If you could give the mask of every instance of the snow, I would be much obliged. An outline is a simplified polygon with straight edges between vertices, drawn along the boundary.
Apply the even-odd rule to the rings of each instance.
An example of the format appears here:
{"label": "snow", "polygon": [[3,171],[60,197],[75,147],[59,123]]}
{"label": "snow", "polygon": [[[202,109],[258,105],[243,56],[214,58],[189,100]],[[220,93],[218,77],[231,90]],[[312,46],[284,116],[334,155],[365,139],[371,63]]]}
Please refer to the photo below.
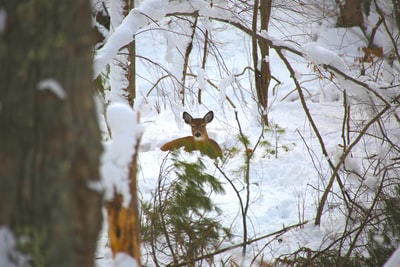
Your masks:
{"label": "snow", "polygon": [[66,97],[66,94],[64,89],[58,81],[54,79],[50,78],[46,79],[44,79],[39,82],[37,86],[37,89],[40,90],[49,90],[58,97],[58,98],[63,99]]}
{"label": "snow", "polygon": [[[362,48],[368,45],[362,30],[358,28],[335,28],[331,17],[321,16],[319,7],[309,8],[303,16],[296,8],[309,5],[292,3],[291,9],[275,7],[268,31],[257,33],[271,44],[270,55],[260,59],[271,64],[273,79],[270,89],[268,110],[259,111],[254,88],[251,37],[226,23],[218,22],[215,18],[251,27],[251,18],[237,12],[246,1],[211,1],[196,0],[182,1],[144,0],[124,18],[122,1],[105,1],[111,20],[110,30],[94,22],[105,36],[105,44],[94,53],[93,78],[103,74],[112,89],[105,91],[106,112],[101,116],[104,149],[100,164],[101,183],[88,186],[103,192],[105,200],[111,200],[116,193],[121,194],[125,208],[129,205],[132,197],[139,197],[143,201],[152,201],[160,178],[161,164],[165,158],[166,168],[171,168],[170,155],[159,150],[164,143],[191,134],[190,127],[183,122],[182,112],[186,111],[199,119],[210,110],[214,110],[215,118],[207,127],[208,135],[218,142],[225,154],[224,159],[216,162],[198,153],[179,152],[182,160],[193,161],[200,157],[206,166],[206,172],[217,178],[224,185],[225,195],[209,193],[212,200],[223,212],[215,217],[234,234],[232,241],[221,243],[222,248],[243,242],[243,226],[241,200],[248,198],[249,207],[245,220],[247,224],[247,240],[272,235],[249,245],[244,259],[238,249],[216,256],[215,263],[235,259],[249,265],[255,254],[269,261],[305,248],[312,250],[329,249],[345,231],[351,232],[351,223],[342,196],[343,190],[367,209],[382,181],[381,172],[374,164],[392,156],[383,144],[387,137],[399,144],[398,119],[387,116],[380,121],[380,127],[387,129],[387,136],[381,136],[374,129],[375,125],[365,128],[366,123],[379,112],[380,107],[370,105],[382,102],[378,96],[393,98],[398,96],[398,61],[391,66],[383,61],[376,65],[364,62],[365,73],[361,76],[359,59],[363,56]],[[19,239],[8,228],[3,226],[0,230],[0,267],[28,266],[29,257],[17,251]],[[96,263],[98,267],[138,267],[137,261],[125,253],[118,253],[114,259],[109,248],[105,220],[105,226],[99,238]],[[134,107],[129,106],[124,98],[127,81],[120,63],[126,59],[126,45],[136,40],[137,65],[136,96]],[[338,166],[338,174],[343,180],[343,189],[335,182],[329,190],[329,197],[324,208],[320,225],[314,225],[318,205],[332,175],[331,163]],[[185,82],[185,96],[181,94],[183,57],[192,31],[193,16],[184,17],[184,14],[199,14]],[[39,81],[37,90],[48,90],[61,99],[67,98],[64,88],[57,80],[49,78]],[[129,167],[134,153],[138,153],[138,196],[130,195]],[[305,96],[306,108],[317,127],[322,140],[318,140],[295,89],[292,78],[298,81]],[[377,31],[376,44],[382,46],[385,56],[394,48],[384,31]],[[245,165],[246,147],[238,140],[241,133],[249,140],[249,150],[254,152],[248,166]],[[209,30],[209,44],[206,65],[202,68],[204,31]],[[278,48],[292,66],[296,77],[292,77],[274,49]],[[400,248],[387,261],[384,267],[400,266]],[[7,12],[0,8],[0,34],[7,28]],[[376,24],[377,16],[367,18],[365,33],[369,33]],[[270,128],[261,126],[259,113],[268,114]],[[367,138],[352,144],[361,130],[365,130]],[[322,17],[310,21],[309,12],[316,12]],[[342,243],[343,252],[349,246],[352,236]],[[196,92],[202,91],[202,104],[197,103]],[[329,77],[333,69],[325,70],[326,65],[341,71]],[[243,173],[245,167],[249,167],[249,184]],[[153,266],[150,255],[144,255],[147,265]],[[375,235],[374,241],[384,242],[381,235]],[[350,108],[347,115],[344,110],[344,99]],[[352,153],[345,154],[345,149],[353,144]],[[398,111],[394,103],[392,115]],[[384,12],[391,12],[390,7],[386,6]],[[322,152],[321,141],[327,154]],[[382,91],[383,85],[390,89]]]}
{"label": "snow", "polygon": [[400,246],[391,256],[388,260],[383,266],[384,267],[396,267],[400,266]]}
{"label": "snow", "polygon": [[29,262],[30,258],[26,255],[25,255],[18,251],[17,246],[17,240],[11,230],[6,226],[0,226],[0,266],[5,267],[28,267],[30,266]]}
{"label": "snow", "polygon": [[309,42],[311,43],[307,43],[302,46],[303,50],[303,52],[310,61],[317,65],[328,65],[332,66],[341,71],[345,73],[349,71],[349,69],[343,59],[337,55],[338,54],[320,45],[315,42]]}
{"label": "snow", "polygon": [[[328,155],[323,155],[318,141],[301,104],[288,71],[273,49],[263,60],[270,63],[272,74],[280,83],[270,91],[268,115],[271,125],[277,125],[267,131],[260,126],[259,109],[255,101],[254,82],[245,67],[252,66],[250,38],[243,32],[211,19],[215,18],[244,23],[236,16],[233,2],[213,1],[213,5],[206,1],[145,1],[137,8],[131,11],[111,33],[103,48],[97,51],[94,60],[95,77],[104,70],[106,65],[116,59],[119,49],[135,38],[137,53],[151,62],[156,62],[157,68],[142,59],[137,60],[137,91],[134,109],[141,113],[143,124],[138,163],[140,170],[138,177],[139,196],[142,201],[151,201],[159,181],[160,165],[168,154],[159,150],[163,144],[176,138],[190,135],[190,127],[183,123],[182,112],[187,111],[195,117],[202,117],[209,110],[214,110],[215,118],[207,127],[208,135],[217,141],[226,154],[233,148],[238,150],[237,154],[227,156],[220,166],[240,191],[240,198],[249,197],[250,204],[247,217],[249,239],[272,233],[299,223],[304,223],[302,227],[295,227],[285,234],[273,236],[248,246],[248,258],[242,259],[240,251],[234,250],[216,257],[216,262],[231,257],[250,265],[251,255],[258,253],[260,248],[267,244],[263,257],[269,260],[305,248],[316,250],[327,248],[342,234],[347,223],[342,200],[336,196],[341,194],[339,186],[334,183],[319,226],[313,224],[320,198],[332,174],[327,160],[339,165],[344,154],[342,129],[344,120],[343,93],[347,93],[349,104],[358,103],[350,108],[353,120],[364,120],[373,99],[364,87],[346,79],[350,77],[370,85],[370,89],[379,91],[386,77],[377,82],[369,76],[363,77],[355,73],[360,66],[355,63],[357,58],[362,57],[359,48],[366,45],[360,29],[336,29],[329,18],[318,23],[305,21],[295,13],[289,19],[286,12],[279,10],[272,15],[297,22],[285,24],[280,19],[273,22],[268,31],[261,31],[260,35],[282,50],[295,71],[295,77],[301,84],[308,109],[320,133]],[[114,188],[105,194],[111,198],[114,189],[130,197],[128,192],[123,192],[126,185],[126,165],[131,157],[135,139],[129,138],[138,134],[133,128],[130,134],[123,134],[120,142],[118,133],[128,133],[127,127],[133,115],[130,108],[119,106],[114,114],[109,109],[106,116],[112,133],[111,139],[104,144],[111,156],[102,158],[103,166],[113,163],[103,173],[105,188]],[[181,106],[182,96],[179,92],[181,84],[183,56],[192,28],[176,24],[176,18],[164,16],[175,13],[192,13],[197,9],[200,15],[197,27],[209,30],[215,48],[211,46],[205,69],[201,67],[202,49],[201,41],[194,42],[188,70],[194,78],[187,78],[186,85],[193,94],[201,88],[203,105],[198,105],[195,96],[186,97],[186,106]],[[224,185],[226,195],[212,195],[213,202],[224,211],[218,219],[234,233],[233,244],[242,242],[243,225],[241,218],[240,203],[235,190],[210,159],[203,157],[208,172],[218,178]],[[344,188],[350,192],[362,188],[367,194],[375,192],[380,184],[381,178],[373,174],[365,174],[364,181],[357,175],[364,172],[364,147],[355,147],[353,153],[344,159],[339,171],[344,180]],[[246,196],[244,178],[242,174],[244,148],[238,139],[239,131],[239,124],[252,150],[260,137],[271,145],[258,146],[250,163],[250,194]],[[115,265],[107,247],[103,245],[97,252],[105,258],[96,262],[99,267]],[[326,74],[323,66],[332,66],[349,77],[336,74],[330,78],[320,78]],[[112,93],[121,95],[122,82],[115,79],[112,84]],[[181,150],[181,157],[189,161],[199,157],[198,153],[188,154]],[[386,149],[374,144],[368,148],[384,155]],[[362,198],[364,207],[370,203]],[[121,177],[119,182],[110,177]],[[122,257],[123,261],[130,262],[129,258]],[[201,37],[204,32],[196,31]],[[123,101],[113,98],[112,102]],[[230,243],[221,245],[228,248]],[[157,87],[152,87],[157,80]],[[106,239],[106,233],[101,237]]]}
{"label": "snow", "polygon": [[138,265],[135,259],[133,258],[129,255],[128,254],[119,252],[116,256],[115,259],[115,267],[137,267]]}
{"label": "snow", "polygon": [[147,0],[138,8],[132,9],[120,25],[116,28],[114,33],[109,38],[104,46],[100,49],[97,52],[94,59],[94,78],[96,78],[105,67],[117,54],[121,47],[131,42],[139,29],[154,21],[162,19],[166,13],[165,9],[166,1],[158,0]]}
{"label": "snow", "polygon": [[[369,208],[372,193],[376,191],[382,180],[368,163],[383,160],[389,153],[382,140],[389,137],[399,144],[400,136],[396,119],[387,117],[379,123],[388,129],[387,136],[381,138],[368,127],[368,136],[378,136],[377,140],[365,139],[356,144],[350,154],[343,160],[344,148],[355,139],[371,115],[378,112],[370,107],[376,99],[371,92],[394,97],[398,95],[398,86],[382,93],[382,86],[398,84],[398,74],[382,62],[377,71],[368,69],[367,74],[360,76],[357,60],[364,55],[359,48],[367,45],[362,31],[358,28],[340,29],[334,27],[331,18],[310,22],[295,12],[276,10],[268,32],[263,30],[260,35],[282,50],[295,71],[294,75],[301,85],[308,109],[321,135],[327,155],[323,155],[320,143],[311,127],[288,70],[272,48],[268,57],[260,59],[271,64],[272,75],[278,80],[269,94],[268,117],[272,126],[267,129],[260,126],[260,112],[257,104],[253,78],[247,68],[252,66],[250,37],[239,30],[211,19],[216,18],[243,23],[235,12],[236,1],[204,1],[200,0],[180,1],[144,0],[123,19],[120,1],[108,1],[112,27],[102,48],[94,52],[94,78],[103,73],[109,80],[111,91],[106,92],[107,107],[103,119],[104,151],[101,157],[101,184],[89,186],[104,191],[105,200],[111,200],[116,192],[123,196],[123,206],[128,206],[132,197],[129,191],[129,167],[134,153],[139,153],[138,162],[140,170],[138,174],[139,198],[144,201],[151,200],[158,183],[161,163],[169,154],[158,149],[165,143],[173,139],[191,134],[190,127],[183,123],[182,112],[187,111],[195,117],[202,117],[209,110],[214,110],[215,118],[207,127],[208,135],[218,142],[226,155],[218,164],[203,156],[208,172],[224,183],[225,195],[211,195],[214,202],[223,212],[218,219],[234,233],[233,244],[242,242],[243,227],[236,187],[241,198],[249,197],[249,208],[246,220],[248,224],[248,239],[256,238],[303,222],[302,227],[295,227],[284,234],[277,234],[248,246],[248,258],[242,260],[249,264],[251,256],[266,245],[263,256],[267,260],[305,248],[320,250],[335,242],[349,224],[338,184],[333,186],[319,226],[313,224],[318,204],[332,174],[328,160],[334,164],[344,163],[339,169],[347,193],[357,192],[362,206]],[[176,18],[167,14],[199,11],[198,29],[209,30],[212,43],[205,68],[201,68],[203,31],[197,31],[188,70],[193,77],[187,78],[186,86],[191,94],[185,95],[186,105],[182,106],[181,84],[183,55],[192,29],[179,25],[179,30],[173,28]],[[123,98],[125,85],[123,68],[117,70],[123,47],[135,38],[138,55],[149,60],[137,59],[136,97],[134,108],[130,107]],[[107,244],[106,230],[102,231],[99,243],[97,267],[114,266],[118,267],[137,266],[136,260],[121,252],[113,259]],[[16,251],[17,240],[8,228],[0,227],[0,266],[11,267],[18,266],[8,260],[11,253],[22,260],[27,259]],[[250,194],[246,196],[243,172],[245,148],[239,140],[239,127],[249,141],[249,146],[255,152],[250,162],[249,177]],[[55,79],[44,79],[37,86],[38,90],[49,90],[62,100],[67,96],[63,88]],[[337,74],[330,78],[323,77],[325,64],[335,68],[349,77]],[[398,249],[384,267],[400,266],[400,253]],[[346,92],[351,110],[348,119],[344,113],[343,92]],[[6,27],[6,12],[0,9],[0,34]],[[182,158],[190,160],[201,157],[199,153],[191,154],[181,151]],[[389,47],[385,34],[378,32],[379,44]],[[228,257],[240,259],[240,252],[234,250],[227,253]],[[195,94],[200,88],[202,92],[202,104],[198,104]],[[369,89],[346,78],[350,77],[369,85]],[[219,171],[215,164],[224,170],[236,188]],[[343,130],[346,126],[352,129],[345,138]],[[373,18],[368,18],[368,25],[375,25]],[[269,143],[255,146],[260,139]],[[234,147],[238,152],[230,154]],[[343,250],[348,246],[345,239]],[[221,247],[232,245],[225,243]]]}
{"label": "snow", "polygon": [[143,127],[137,122],[137,114],[127,104],[121,103],[111,103],[107,109],[106,118],[111,134],[110,139],[104,143],[104,151],[101,157],[101,164],[100,171],[102,179],[102,183],[106,200],[112,200],[115,192],[121,194],[123,198],[123,206],[126,207],[130,204],[131,196],[129,189],[129,166],[132,160],[137,142],[143,133]]}

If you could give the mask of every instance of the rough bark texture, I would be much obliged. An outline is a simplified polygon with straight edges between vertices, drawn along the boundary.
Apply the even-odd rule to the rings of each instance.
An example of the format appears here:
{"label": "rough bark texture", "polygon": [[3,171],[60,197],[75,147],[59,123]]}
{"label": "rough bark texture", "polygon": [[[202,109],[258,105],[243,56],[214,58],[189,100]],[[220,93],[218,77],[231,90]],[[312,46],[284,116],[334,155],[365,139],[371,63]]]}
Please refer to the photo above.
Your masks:
{"label": "rough bark texture", "polygon": [[[29,241],[24,248],[32,257],[33,266],[93,266],[97,237],[101,223],[101,196],[96,192],[89,189],[88,182],[98,180],[99,155],[101,151],[100,138],[95,111],[91,81],[91,62],[92,40],[90,0],[63,0],[55,1],[33,0],[6,0],[2,6],[7,14],[6,28],[0,35],[0,99],[1,103],[0,120],[0,225],[8,225],[16,234],[28,237]],[[65,93],[65,98],[59,98],[47,85],[45,90],[38,90],[39,83],[47,79],[61,86]]]}

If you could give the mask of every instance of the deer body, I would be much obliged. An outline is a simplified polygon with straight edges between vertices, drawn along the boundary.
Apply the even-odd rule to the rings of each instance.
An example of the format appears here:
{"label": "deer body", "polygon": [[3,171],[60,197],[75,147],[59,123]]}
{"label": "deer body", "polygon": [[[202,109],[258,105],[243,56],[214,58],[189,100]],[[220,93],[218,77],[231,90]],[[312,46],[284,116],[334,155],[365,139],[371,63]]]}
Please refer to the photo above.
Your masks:
{"label": "deer body", "polygon": [[213,120],[214,116],[213,112],[209,111],[203,118],[193,118],[189,113],[185,112],[183,114],[183,118],[185,122],[191,126],[192,130],[192,136],[188,136],[176,139],[173,140],[163,145],[160,149],[163,151],[174,150],[184,146],[185,151],[190,152],[194,150],[197,150],[211,158],[216,158],[222,156],[222,152],[220,147],[214,140],[209,138],[206,129],[206,125]]}

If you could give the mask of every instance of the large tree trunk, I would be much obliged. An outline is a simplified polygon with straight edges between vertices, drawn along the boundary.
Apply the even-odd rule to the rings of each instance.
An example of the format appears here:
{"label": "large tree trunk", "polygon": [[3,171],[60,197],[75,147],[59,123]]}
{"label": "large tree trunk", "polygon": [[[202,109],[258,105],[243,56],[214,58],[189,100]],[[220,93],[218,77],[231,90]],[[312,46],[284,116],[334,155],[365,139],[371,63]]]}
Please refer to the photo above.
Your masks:
{"label": "large tree trunk", "polygon": [[16,235],[28,237],[28,243],[23,246],[32,257],[33,266],[93,266],[97,237],[101,224],[101,196],[89,188],[90,182],[99,180],[99,156],[101,152],[100,137],[94,107],[91,77],[92,64],[91,59],[92,45],[90,0],[76,0],[42,1],[36,0],[5,0],[2,8],[6,13],[6,24],[3,32],[0,32],[0,99],[1,103],[0,120],[0,225],[8,225]]}

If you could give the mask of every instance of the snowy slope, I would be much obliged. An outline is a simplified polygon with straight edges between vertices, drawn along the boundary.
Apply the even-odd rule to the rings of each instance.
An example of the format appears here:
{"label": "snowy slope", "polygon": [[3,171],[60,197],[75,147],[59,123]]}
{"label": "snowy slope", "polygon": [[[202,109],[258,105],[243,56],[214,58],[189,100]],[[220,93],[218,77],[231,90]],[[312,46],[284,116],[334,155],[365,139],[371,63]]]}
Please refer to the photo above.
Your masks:
{"label": "snowy slope", "polygon": [[[254,147],[261,134],[273,147],[278,146],[277,155],[269,154],[265,147],[258,147],[250,165],[250,206],[247,220],[250,226],[248,235],[250,239],[278,231],[282,228],[308,221],[302,228],[297,228],[278,238],[274,236],[252,244],[249,250],[249,259],[267,243],[269,247],[263,251],[264,257],[272,259],[286,253],[290,253],[302,247],[307,247],[316,250],[322,248],[337,237],[343,229],[346,219],[341,212],[340,204],[332,195],[329,207],[325,209],[320,228],[313,225],[318,203],[330,176],[330,169],[304,111],[292,80],[284,64],[273,51],[269,58],[273,75],[281,82],[270,95],[269,118],[272,124],[283,131],[277,132],[269,131],[263,133],[253,92],[254,85],[248,75],[234,76],[241,73],[245,67],[251,65],[250,38],[239,30],[221,23],[206,21],[200,21],[212,31],[213,39],[218,41],[219,55],[228,71],[221,71],[221,63],[212,58],[208,60],[206,69],[201,69],[199,63],[201,47],[195,47],[191,59],[192,71],[198,75],[191,83],[192,89],[203,88],[202,105],[198,105],[195,98],[189,98],[185,107],[180,104],[180,99],[176,92],[177,83],[167,79],[154,90],[150,82],[167,73],[177,77],[181,76],[182,59],[177,56],[177,49],[184,49],[185,37],[165,31],[147,30],[148,21],[141,20],[136,38],[137,54],[155,61],[165,68],[165,72],[150,66],[146,60],[138,60],[137,65],[139,79],[137,85],[138,93],[135,108],[141,115],[141,123],[144,127],[139,157],[140,172],[138,180],[141,196],[145,200],[149,200],[157,184],[160,164],[167,154],[159,150],[160,146],[174,138],[190,135],[190,128],[182,122],[182,111],[188,111],[195,117],[201,117],[209,110],[214,110],[215,118],[207,127],[209,135],[218,142],[226,153],[234,146],[241,152],[227,159],[222,168],[234,178],[234,171],[243,165],[243,147],[238,140],[239,128],[234,114],[237,110],[241,129]],[[333,29],[334,22],[329,18],[318,24],[312,24],[299,15],[291,17],[313,28],[292,27],[281,21],[274,21],[267,35],[282,41],[290,36],[294,46],[306,56],[301,57],[288,53],[288,57],[304,90],[307,106],[321,134],[330,159],[337,162],[341,155],[343,112],[342,94],[346,86],[349,90],[354,87],[344,80],[319,79],[312,66],[327,64],[349,74],[358,72],[354,59],[362,55],[360,48],[366,44],[359,39],[362,34],[358,29]],[[223,211],[222,218],[236,235],[232,241],[237,243],[241,241],[242,226],[238,199],[233,189],[209,159],[205,158],[208,173],[213,174],[224,183],[226,194],[214,196],[214,201]],[[107,266],[110,262],[110,253],[100,244],[98,266]],[[104,57],[112,56],[105,49],[98,54],[96,72],[100,71],[105,64]],[[204,80],[209,79],[217,83],[218,91]],[[365,96],[354,88],[352,93],[355,98]],[[240,250],[232,250],[228,254],[240,257]],[[349,188],[359,181],[344,181]],[[370,111],[360,108],[360,118]],[[236,108],[227,103],[226,95],[232,100]],[[154,17],[161,18],[164,13],[160,10]],[[169,20],[161,20],[160,25],[165,26]],[[276,17],[288,15],[277,12]],[[335,184],[332,191],[339,191]],[[117,32],[125,32],[122,26]]]}

